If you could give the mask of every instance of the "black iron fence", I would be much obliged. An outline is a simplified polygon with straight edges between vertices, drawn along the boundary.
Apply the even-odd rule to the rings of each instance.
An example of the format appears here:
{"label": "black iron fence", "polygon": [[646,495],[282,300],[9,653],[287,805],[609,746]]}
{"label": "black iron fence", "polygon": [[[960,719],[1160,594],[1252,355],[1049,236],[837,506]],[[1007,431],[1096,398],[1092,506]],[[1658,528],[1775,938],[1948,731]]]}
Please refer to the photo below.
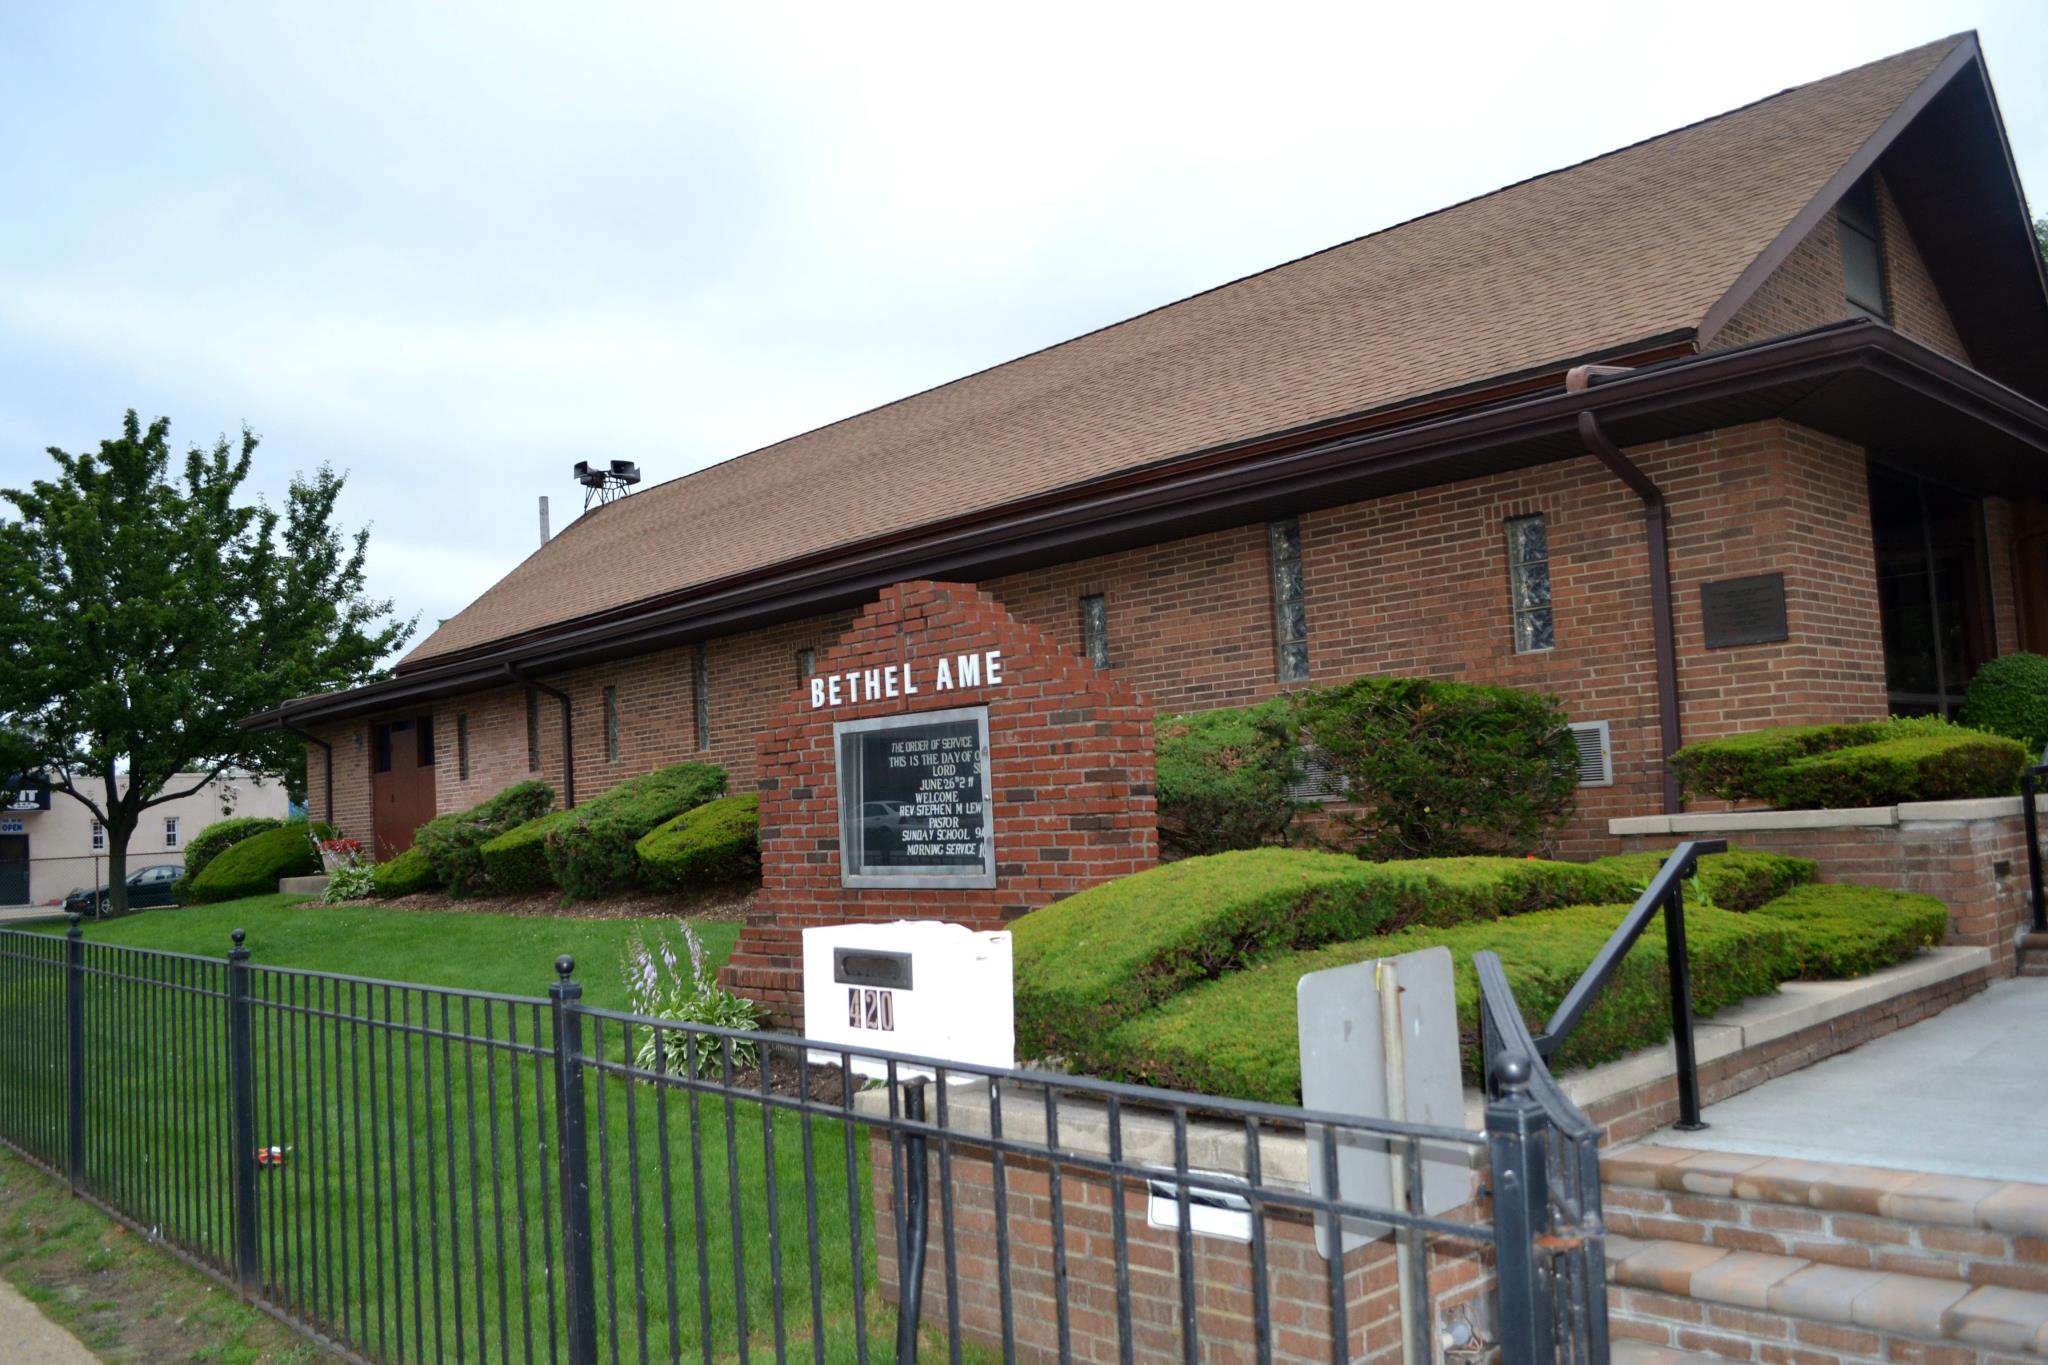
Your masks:
{"label": "black iron fence", "polygon": [[[125,1223],[355,1360],[600,1362],[915,1359],[1227,1358],[1297,1360],[1478,1358],[1492,1341],[1511,1365],[1604,1360],[1597,1170],[1585,1121],[1555,1089],[1497,971],[1484,977],[1493,1080],[1483,1129],[1433,1127],[1162,1091],[1042,1072],[986,1070],[635,1016],[586,1005],[566,958],[543,999],[261,966],[241,940],[223,960],[85,942],[75,920],[69,936],[0,931],[0,1138]],[[1472,1172],[1473,1202],[1440,1216],[1373,1204],[1343,1189],[1340,1157],[1355,1146],[1388,1153],[1421,1191],[1424,1160],[1454,1154]],[[1368,1223],[1381,1239],[1326,1258],[1317,1249]]]}

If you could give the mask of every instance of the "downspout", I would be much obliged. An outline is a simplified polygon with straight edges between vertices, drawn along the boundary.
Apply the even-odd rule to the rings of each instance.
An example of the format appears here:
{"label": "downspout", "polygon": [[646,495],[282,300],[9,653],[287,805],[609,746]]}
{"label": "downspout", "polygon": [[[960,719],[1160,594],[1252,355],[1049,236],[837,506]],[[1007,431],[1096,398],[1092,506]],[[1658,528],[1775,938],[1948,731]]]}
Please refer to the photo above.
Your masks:
{"label": "downspout", "polygon": [[[1602,428],[1597,413],[1587,407],[1577,413],[1578,432],[1588,451],[1641,498],[1646,532],[1662,755],[1660,763],[1665,814],[1676,814],[1682,808],[1671,757],[1682,747],[1665,498],[1658,486],[1611,441]],[[1568,394],[1588,393],[1595,379],[1630,372],[1626,366],[1581,365],[1570,369],[1565,380]]]}
{"label": "downspout", "polygon": [[325,795],[325,822],[332,826],[334,822],[333,784],[333,751],[331,743],[304,729],[287,719],[280,717],[280,728],[310,743],[319,745],[324,751],[323,771]]}
{"label": "downspout", "polygon": [[563,809],[572,809],[575,805],[573,735],[570,697],[565,693],[520,671],[516,665],[506,662],[504,669],[507,676],[514,681],[555,698],[559,703],[561,715],[563,775]]}

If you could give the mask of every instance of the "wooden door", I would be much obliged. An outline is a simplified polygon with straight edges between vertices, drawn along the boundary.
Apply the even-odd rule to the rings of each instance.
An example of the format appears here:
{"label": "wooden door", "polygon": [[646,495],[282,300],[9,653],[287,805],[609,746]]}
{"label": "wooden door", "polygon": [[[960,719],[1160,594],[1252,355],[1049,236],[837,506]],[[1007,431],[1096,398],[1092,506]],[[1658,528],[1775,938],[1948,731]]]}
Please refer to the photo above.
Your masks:
{"label": "wooden door", "polygon": [[372,726],[372,777],[374,856],[380,863],[412,848],[416,830],[435,816],[434,745],[431,715],[411,717]]}

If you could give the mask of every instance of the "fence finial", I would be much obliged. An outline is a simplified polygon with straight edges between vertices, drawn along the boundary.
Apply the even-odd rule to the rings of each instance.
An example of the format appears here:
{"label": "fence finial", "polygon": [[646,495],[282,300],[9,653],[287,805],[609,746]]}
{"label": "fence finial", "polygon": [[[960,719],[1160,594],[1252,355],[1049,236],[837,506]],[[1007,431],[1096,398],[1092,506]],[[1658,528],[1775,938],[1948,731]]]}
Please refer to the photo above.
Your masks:
{"label": "fence finial", "polygon": [[77,937],[82,935],[81,923],[82,915],[76,912],[71,912],[66,915],[69,926],[67,937]]}
{"label": "fence finial", "polygon": [[560,977],[566,982],[572,975],[575,968],[575,962],[572,956],[565,954],[560,956],[555,960],[554,967]]}
{"label": "fence finial", "polygon": [[1533,1075],[1533,1068],[1529,1058],[1520,1051],[1508,1051],[1497,1057],[1492,1064],[1490,1077],[1494,1094],[1512,1093],[1526,1089]]}

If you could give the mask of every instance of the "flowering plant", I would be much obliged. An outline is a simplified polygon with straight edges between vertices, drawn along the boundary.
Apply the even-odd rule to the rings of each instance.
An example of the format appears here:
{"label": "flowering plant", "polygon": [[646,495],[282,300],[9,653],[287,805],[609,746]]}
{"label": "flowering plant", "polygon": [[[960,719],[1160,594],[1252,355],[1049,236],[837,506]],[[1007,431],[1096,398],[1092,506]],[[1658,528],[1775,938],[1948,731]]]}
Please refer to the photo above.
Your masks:
{"label": "flowering plant", "polygon": [[321,860],[323,868],[330,876],[361,863],[362,845],[359,840],[347,838],[321,839],[309,832],[308,837]]}
{"label": "flowering plant", "polygon": [[[680,924],[685,953],[679,955],[667,932],[657,931],[650,942],[637,933],[628,943],[623,972],[633,1013],[661,1020],[739,1030],[754,1029],[760,1013],[754,1003],[719,986],[701,941],[689,924]],[[694,1062],[695,1075],[706,1076],[722,1072],[727,1058],[735,1071],[756,1064],[758,1047],[751,1041],[680,1030],[649,1030],[636,1061],[641,1068],[681,1072]]]}

